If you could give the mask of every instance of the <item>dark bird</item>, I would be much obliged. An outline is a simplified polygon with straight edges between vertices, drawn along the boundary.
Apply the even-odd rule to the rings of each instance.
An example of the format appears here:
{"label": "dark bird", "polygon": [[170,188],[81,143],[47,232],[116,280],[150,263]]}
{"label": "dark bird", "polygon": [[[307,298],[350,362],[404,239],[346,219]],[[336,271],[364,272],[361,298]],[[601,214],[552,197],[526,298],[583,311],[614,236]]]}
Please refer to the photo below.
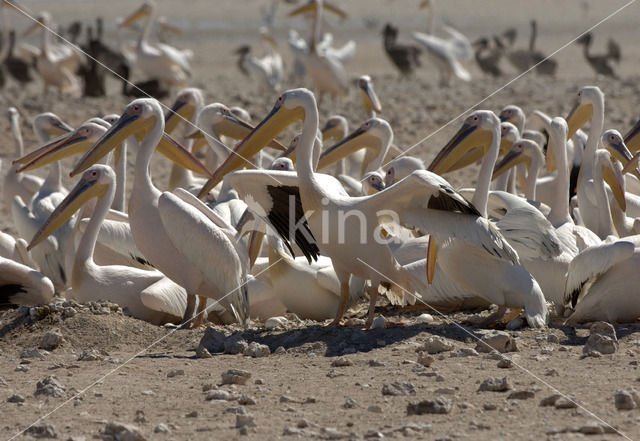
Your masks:
{"label": "dark bird", "polygon": [[383,44],[385,51],[393,63],[395,67],[399,70],[402,75],[410,75],[416,67],[420,66],[419,56],[422,51],[416,46],[408,44],[402,44],[397,42],[398,29],[393,26],[388,22],[383,29]]}
{"label": "dark bird", "polygon": [[92,27],[88,26],[87,28],[88,44],[85,50],[90,56],[79,68],[77,73],[83,80],[83,96],[96,97],[106,96],[106,72],[103,66],[96,61],[97,58],[97,54],[92,52],[91,48],[91,44],[94,40]]}
{"label": "dark bird", "polygon": [[250,76],[250,73],[246,66],[245,62],[246,58],[251,52],[251,47],[247,45],[243,45],[236,49],[233,53],[239,56],[237,62],[237,66],[240,71],[246,76]]}
{"label": "dark bird", "polygon": [[1,63],[12,78],[22,84],[24,84],[33,81],[33,77],[31,74],[31,66],[23,60],[14,55],[15,39],[15,30],[10,30],[9,35],[8,43],[7,55]]}
{"label": "dark bird", "polygon": [[529,47],[532,65],[535,65],[536,73],[544,75],[555,75],[557,68],[557,61],[555,60],[549,59],[543,54],[535,49],[535,43],[537,36],[537,22],[533,19],[530,23],[531,27],[531,31]]}
{"label": "dark bird", "polygon": [[585,58],[594,71],[599,74],[616,78],[617,77],[610,63],[610,60],[620,63],[621,55],[620,46],[613,39],[609,39],[607,49],[607,53],[599,55],[594,55],[590,54],[590,49],[594,38],[590,32],[584,35],[577,40],[578,44],[583,45],[583,54]]}
{"label": "dark bird", "polygon": [[489,39],[485,37],[482,37],[474,42],[473,45],[475,52],[474,56],[477,63],[481,70],[485,73],[496,77],[502,75],[502,72],[498,64],[504,53],[504,49],[496,44],[491,46]]}
{"label": "dark bird", "polygon": [[160,99],[168,97],[170,93],[169,89],[163,87],[158,79],[152,79],[136,83],[132,85],[128,80],[129,76],[129,67],[125,65],[125,75],[122,75],[122,94],[125,96],[138,98],[142,97],[146,98],[150,96],[157,99]]}

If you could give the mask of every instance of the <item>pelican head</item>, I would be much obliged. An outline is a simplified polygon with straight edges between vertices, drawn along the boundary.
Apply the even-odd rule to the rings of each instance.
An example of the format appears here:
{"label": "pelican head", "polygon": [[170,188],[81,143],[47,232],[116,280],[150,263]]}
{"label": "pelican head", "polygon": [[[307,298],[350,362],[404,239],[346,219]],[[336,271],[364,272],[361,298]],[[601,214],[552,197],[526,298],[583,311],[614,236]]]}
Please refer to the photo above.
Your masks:
{"label": "pelican head", "polygon": [[165,117],[165,132],[171,134],[182,120],[191,121],[194,116],[196,111],[202,108],[204,101],[203,95],[201,90],[197,88],[183,88],[178,94],[177,98]]}
{"label": "pelican head", "polygon": [[567,135],[570,139],[576,131],[592,118],[594,110],[594,103],[604,103],[604,95],[600,89],[596,86],[585,86],[578,92],[577,101],[567,117],[568,131]]}
{"label": "pelican head", "polygon": [[362,96],[363,104],[365,111],[367,115],[378,114],[382,113],[381,105],[379,100],[373,88],[373,83],[369,75],[362,75],[357,81],[357,85],[361,92]]}
{"label": "pelican head", "polygon": [[411,156],[400,156],[400,157],[393,159],[390,163],[385,175],[384,181],[385,187],[387,187],[404,178],[417,170],[424,170],[425,168],[424,162],[419,158]]}
{"label": "pelican head", "polygon": [[293,162],[290,158],[286,157],[280,157],[275,159],[272,163],[270,167],[271,170],[294,171],[294,167]]}
{"label": "pelican head", "polygon": [[151,0],[146,0],[141,6],[122,21],[119,25],[121,27],[128,27],[132,25],[143,18],[149,16],[154,11],[155,3]]}
{"label": "pelican head", "polygon": [[492,177],[494,179],[505,172],[512,167],[518,164],[530,165],[534,157],[537,157],[541,164],[544,159],[541,149],[535,141],[528,139],[521,138],[513,144],[511,150],[495,165]]}
{"label": "pelican head", "polygon": [[614,129],[609,129],[604,132],[601,139],[603,146],[612,154],[615,159],[620,161],[624,165],[628,164],[632,157],[633,156],[627,147],[623,138],[619,131]]}
{"label": "pelican head", "polygon": [[629,149],[633,152],[640,150],[640,136],[637,135],[640,134],[640,120],[638,120],[632,128],[625,134],[624,139],[625,143]]}
{"label": "pelican head", "polygon": [[[80,159],[71,172],[70,176],[80,173],[98,161],[112,150],[119,146],[131,135],[135,135],[138,141],[142,141],[157,124],[163,124],[164,119],[160,105],[155,99],[141,98],[131,102],[116,122],[102,135],[85,155]],[[167,134],[163,134],[161,139],[156,149],[161,153],[174,162],[197,173],[211,175],[206,167],[188,151]]]}
{"label": "pelican head", "polygon": [[23,36],[27,36],[33,33],[33,32],[41,27],[46,28],[50,28],[52,23],[52,18],[51,14],[47,11],[41,11],[36,17],[36,21],[22,33]]}
{"label": "pelican head", "polygon": [[14,162],[24,164],[17,172],[21,172],[35,169],[76,154],[84,153],[107,131],[106,127],[95,122],[86,122],[73,131],[62,137],[56,138],[53,142],[49,143],[18,159]]}
{"label": "pelican head", "polygon": [[382,119],[374,117],[366,121],[354,131],[339,142],[322,153],[318,165],[318,170],[322,169],[349,155],[362,148],[367,148],[367,153],[362,165],[362,175],[370,162],[379,155],[380,151],[388,145],[393,138],[393,132],[389,123]]}
{"label": "pelican head", "polygon": [[340,115],[334,115],[329,118],[325,124],[322,130],[322,140],[325,141],[329,139],[335,139],[340,140],[347,136],[348,128],[348,124],[347,119]]}
{"label": "pelican head", "polygon": [[199,199],[205,195],[222,180],[225,175],[242,167],[252,165],[248,159],[254,156],[289,125],[297,121],[305,119],[305,108],[316,106],[315,99],[312,93],[308,89],[300,88],[287,91],[280,95],[270,113],[239,143],[235,147],[228,157],[217,169],[198,195]]}
{"label": "pelican head", "polygon": [[73,128],[64,122],[56,115],[50,112],[46,112],[40,114],[35,117],[32,124],[35,131],[44,133],[47,137],[51,138],[66,134],[73,131]]}
{"label": "pelican head", "polygon": [[62,226],[70,218],[90,199],[94,197],[102,197],[109,191],[114,192],[115,173],[109,166],[97,164],[85,171],[79,181],[52,213],[46,221],[33,237],[27,249],[30,250],[49,236]]}
{"label": "pelican head", "polygon": [[598,149],[596,152],[595,162],[594,163],[595,167],[601,167],[603,180],[608,184],[618,205],[623,212],[626,211],[625,185],[623,175],[622,168],[619,162],[612,160],[611,154],[608,150]]}
{"label": "pelican head", "polygon": [[525,116],[524,112],[519,106],[513,105],[508,105],[503,108],[499,115],[500,121],[503,122],[509,122],[520,128],[524,126]]}
{"label": "pelican head", "polygon": [[519,132],[516,126],[509,122],[501,122],[500,126],[501,130],[500,155],[502,156],[509,152],[514,144],[519,138]]}
{"label": "pelican head", "polygon": [[384,190],[385,186],[385,182],[382,173],[378,171],[371,171],[373,172],[368,172],[364,175],[363,184],[363,192],[367,195],[371,195],[377,192]]}
{"label": "pelican head", "polygon": [[168,20],[166,16],[159,16],[156,22],[157,22],[158,26],[164,31],[170,32],[178,35],[182,35],[182,29],[168,22]]}
{"label": "pelican head", "polygon": [[[467,153],[473,149],[479,147],[484,151],[490,144],[493,138],[495,127],[499,127],[500,122],[497,116],[492,112],[488,110],[478,110],[470,114],[465,120],[462,126],[449,142],[440,151],[427,170],[440,174],[451,171],[453,166]],[[482,157],[482,153],[478,156]]]}
{"label": "pelican head", "polygon": [[118,120],[120,116],[117,114],[107,114],[102,117],[102,121],[103,120],[109,124],[110,126],[114,124]]}

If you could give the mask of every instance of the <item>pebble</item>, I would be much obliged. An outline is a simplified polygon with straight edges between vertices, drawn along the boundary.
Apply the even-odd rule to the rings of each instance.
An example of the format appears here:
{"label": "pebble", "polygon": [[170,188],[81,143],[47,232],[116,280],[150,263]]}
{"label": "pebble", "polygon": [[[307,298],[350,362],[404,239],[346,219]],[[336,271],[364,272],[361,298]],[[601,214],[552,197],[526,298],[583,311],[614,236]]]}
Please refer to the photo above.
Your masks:
{"label": "pebble", "polygon": [[358,407],[357,401],[353,399],[348,397],[343,405],[343,408],[348,409],[350,409]]}
{"label": "pebble", "polygon": [[415,318],[415,322],[419,324],[429,323],[433,323],[434,319],[432,315],[425,313],[423,313]]}
{"label": "pebble", "polygon": [[224,345],[227,338],[224,333],[210,326],[208,326],[205,331],[204,334],[199,343],[198,348],[202,348],[207,350],[210,354],[224,352]]}
{"label": "pebble", "polygon": [[423,345],[418,348],[417,351],[425,351],[431,354],[435,354],[443,352],[452,351],[455,347],[453,343],[446,339],[440,336],[429,336]]}
{"label": "pebble", "polygon": [[373,359],[372,359],[368,361],[368,365],[371,367],[382,367],[386,366],[386,363]]}
{"label": "pebble", "polygon": [[57,438],[57,434],[54,426],[50,424],[37,424],[39,425],[34,425],[25,430],[25,434],[29,435],[35,438]]}
{"label": "pebble", "polygon": [[265,321],[265,328],[268,330],[276,329],[281,328],[286,328],[286,326],[288,322],[287,318],[282,316],[278,316],[269,318]]}
{"label": "pebble", "polygon": [[492,411],[497,409],[497,405],[496,405],[492,403],[486,403],[484,404],[483,405],[483,409],[487,411]]}
{"label": "pebble", "polygon": [[141,392],[141,394],[147,396],[151,396],[155,395],[154,391],[152,390],[145,390]]}
{"label": "pebble", "polygon": [[135,413],[135,415],[134,422],[139,423],[146,423],[147,421],[146,416],[143,410],[137,410]]}
{"label": "pebble", "polygon": [[211,353],[204,347],[202,346],[198,346],[196,349],[196,358],[211,358],[213,357]]}
{"label": "pebble", "polygon": [[224,353],[233,355],[240,354],[244,354],[248,349],[249,345],[244,339],[241,335],[235,334],[227,338],[224,342]]}
{"label": "pebble", "polygon": [[547,376],[559,376],[559,375],[558,371],[554,368],[547,368],[546,370],[545,368],[544,375]]}
{"label": "pebble", "polygon": [[237,414],[236,415],[236,428],[249,427],[256,427],[255,418],[251,413],[239,413]]}
{"label": "pebble", "polygon": [[502,378],[490,378],[483,381],[479,387],[479,391],[483,391],[504,392],[512,389],[512,386],[507,376]]}
{"label": "pebble", "polygon": [[21,364],[17,366],[16,365],[15,371],[20,372],[28,372],[29,368],[27,365]]}
{"label": "pebble", "polygon": [[556,400],[554,404],[555,408],[560,409],[572,409],[577,408],[577,405],[574,400],[571,400],[561,396]]}
{"label": "pebble", "polygon": [[153,431],[155,432],[153,433],[169,433],[170,431],[168,427],[165,424],[161,423],[155,426]]}
{"label": "pebble", "polygon": [[502,358],[497,364],[497,367],[505,369],[512,368],[514,365],[511,359],[506,358]]}
{"label": "pebble", "polygon": [[287,352],[285,348],[282,346],[278,346],[273,353],[276,354],[283,354]]}
{"label": "pebble", "polygon": [[632,388],[627,389],[621,389],[616,391],[614,396],[615,404],[616,409],[621,410],[630,410],[635,408],[640,405],[640,396],[636,390]]}
{"label": "pebble", "polygon": [[331,364],[332,367],[344,367],[353,366],[353,363],[351,359],[346,357],[339,357],[335,359],[334,359]]}
{"label": "pebble", "polygon": [[244,356],[249,356],[253,358],[259,358],[268,356],[271,352],[268,346],[257,342],[251,342],[248,346],[244,352]]}
{"label": "pebble", "polygon": [[471,348],[464,347],[462,348],[461,348],[457,351],[456,356],[461,357],[479,356],[479,354],[475,349]]}
{"label": "pebble", "polygon": [[323,427],[321,430],[322,438],[331,440],[335,440],[348,438],[351,436],[347,433],[339,431],[335,428],[329,427]]}
{"label": "pebble", "polygon": [[24,349],[20,355],[21,360],[22,359],[27,359],[36,358],[42,360],[46,357],[45,356],[49,354],[46,350],[34,349]]}
{"label": "pebble", "polygon": [[89,349],[91,350],[83,351],[78,358],[79,361],[99,361],[104,360],[106,353],[104,353],[104,354],[99,351],[95,349]]}
{"label": "pebble", "polygon": [[416,395],[415,387],[412,383],[408,382],[394,382],[392,383],[387,383],[383,384],[382,391],[383,395],[393,396],[412,395]]}
{"label": "pebble", "polygon": [[177,369],[173,370],[170,370],[167,375],[168,378],[172,378],[177,376],[181,376],[185,375],[185,371],[182,369]]}
{"label": "pebble", "polygon": [[238,403],[241,405],[255,405],[258,403],[257,402],[255,398],[245,394],[242,394],[238,399]]}
{"label": "pebble", "polygon": [[64,340],[62,334],[59,329],[53,329],[46,333],[42,338],[39,345],[39,348],[50,351],[55,349],[62,344]]}
{"label": "pebble", "polygon": [[441,395],[453,395],[456,393],[456,389],[452,387],[446,387],[444,388],[440,388],[435,390],[435,393]]}
{"label": "pebble", "polygon": [[518,351],[517,345],[515,340],[509,333],[502,331],[492,331],[491,333],[485,334],[477,344],[475,349],[479,352],[488,353],[495,350],[501,353],[514,352]]}
{"label": "pebble", "polygon": [[513,319],[506,325],[505,329],[510,330],[516,330],[520,329],[524,326],[525,322],[521,316],[518,316]]}
{"label": "pebble", "polygon": [[383,413],[383,410],[381,406],[377,405],[370,405],[367,409],[368,412],[377,413]]}
{"label": "pebble", "polygon": [[421,365],[426,367],[430,367],[431,365],[435,360],[435,358],[431,355],[430,355],[423,353],[419,353],[417,362]]}
{"label": "pebble", "polygon": [[102,439],[108,441],[144,441],[147,439],[142,434],[139,428],[133,425],[117,422],[113,422],[107,424],[103,432],[100,434]]}
{"label": "pebble", "polygon": [[232,394],[227,391],[223,390],[210,390],[207,394],[205,399],[208,401],[215,400],[221,400],[228,401],[232,399]]}
{"label": "pebble", "polygon": [[535,392],[531,390],[520,390],[512,392],[508,395],[507,399],[516,400],[524,400],[532,398],[536,397],[535,396]]}
{"label": "pebble", "polygon": [[23,396],[19,394],[13,394],[7,398],[7,402],[12,403],[23,403],[25,400],[24,396]]}
{"label": "pebble", "polygon": [[407,415],[441,414],[447,414],[451,412],[452,406],[452,400],[439,396],[432,400],[424,400],[414,403],[409,403],[407,406]]}
{"label": "pebble", "polygon": [[590,335],[583,349],[583,354],[586,356],[593,356],[597,357],[601,355],[606,355],[615,353],[619,346],[616,334],[615,329],[610,323],[604,322],[596,322],[590,326]]}
{"label": "pebble", "polygon": [[230,369],[222,373],[222,384],[235,384],[242,385],[246,384],[251,377],[251,373],[238,369]]}
{"label": "pebble", "polygon": [[65,396],[66,387],[60,382],[56,376],[48,376],[42,380],[37,382],[35,395],[47,395],[59,398]]}
{"label": "pebble", "polygon": [[195,410],[185,415],[186,418],[197,418],[198,416],[198,411],[195,411]]}
{"label": "pebble", "polygon": [[387,322],[386,318],[382,316],[377,316],[373,321],[371,328],[374,329],[382,329],[386,327]]}
{"label": "pebble", "polygon": [[562,396],[558,394],[554,394],[549,396],[542,399],[539,404],[542,407],[551,406],[555,406],[556,403]]}

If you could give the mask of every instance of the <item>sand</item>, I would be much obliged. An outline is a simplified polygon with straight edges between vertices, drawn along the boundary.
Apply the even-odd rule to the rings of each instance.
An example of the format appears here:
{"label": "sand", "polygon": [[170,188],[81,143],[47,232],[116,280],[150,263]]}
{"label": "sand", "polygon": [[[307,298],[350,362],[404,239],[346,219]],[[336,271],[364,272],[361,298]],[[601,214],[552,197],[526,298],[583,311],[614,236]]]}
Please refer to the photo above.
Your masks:
{"label": "sand", "polygon": [[[26,320],[18,310],[0,313],[0,438],[9,438],[53,410],[43,423],[54,425],[59,439],[98,437],[110,421],[137,425],[147,439],[274,439],[278,438],[359,439],[369,436],[417,439],[570,439],[587,437],[583,432],[604,432],[603,420],[631,438],[640,436],[638,409],[618,411],[613,403],[616,390],[637,385],[640,347],[635,324],[617,326],[620,347],[614,355],[582,358],[583,346],[590,331],[585,327],[569,328],[553,322],[547,331],[525,330],[511,332],[519,349],[513,360],[521,367],[499,368],[493,355],[463,356],[483,331],[472,326],[458,327],[469,314],[436,315],[433,323],[417,323],[416,318],[421,312],[392,309],[381,300],[377,313],[406,325],[373,330],[327,329],[316,323],[290,321],[285,329],[267,331],[258,323],[245,331],[232,327],[223,330],[269,346],[273,354],[261,359],[229,354],[199,360],[194,354],[204,330],[176,331],[147,324],[119,313],[95,314],[87,309],[70,318],[57,313],[44,314],[39,320]],[[595,30],[594,52],[605,51],[607,37],[615,38],[623,48],[618,80],[596,77],[582,57],[581,47],[570,45],[557,54],[558,74],[554,80],[530,74],[503,87],[518,75],[504,62],[505,77],[494,79],[484,76],[474,64],[468,65],[474,79],[446,89],[438,85],[436,68],[424,57],[425,66],[411,79],[400,78],[382,51],[379,29],[388,21],[400,27],[402,40],[409,41],[411,31],[424,29],[424,14],[416,11],[417,1],[351,1],[344,5],[353,18],[331,24],[337,45],[351,38],[358,43],[357,55],[347,68],[351,78],[369,72],[382,103],[384,116],[394,128],[396,144],[428,162],[459,127],[461,115],[475,106],[496,111],[510,103],[521,105],[527,113],[537,108],[553,115],[567,115],[581,86],[597,84],[606,95],[605,128],[617,128],[623,133],[637,120],[638,72],[637,24],[640,19],[640,8],[634,4]],[[232,51],[241,44],[258,45],[257,27],[261,24],[259,8],[267,1],[196,1],[182,2],[158,1],[159,11],[186,30],[172,44],[194,50],[192,86],[204,88],[206,101],[245,106],[257,121],[267,113],[278,96],[238,73]],[[621,1],[512,2],[440,1],[438,11],[445,19],[463,30],[472,40],[515,26],[520,30],[519,47],[525,47],[531,17],[539,21],[539,49],[550,54],[625,3]],[[39,82],[22,89],[12,83],[1,92],[0,105],[18,107],[27,126],[38,112],[54,111],[74,127],[91,116],[121,112],[128,100],[119,95],[120,83],[109,80],[109,98],[58,97],[54,92],[43,96]],[[107,25],[107,39],[114,36],[113,20],[135,8],[131,2],[120,0],[105,2],[56,0],[25,2],[31,10],[48,9],[62,25],[103,15]],[[257,403],[242,405],[253,416],[256,426],[243,431],[235,427],[238,401],[205,400],[209,386],[253,397]],[[353,128],[364,119],[355,87],[347,100],[326,100],[320,107],[322,121],[335,112],[345,115]],[[416,349],[433,335],[442,336],[455,345],[455,350],[436,355],[430,367],[419,367]],[[452,400],[449,414],[407,415],[407,404],[439,397]],[[58,327],[66,342],[41,358],[22,359],[23,351],[36,349],[44,333]],[[275,31],[288,67],[292,60],[284,40],[288,27],[303,28],[303,21],[282,19],[288,6],[282,3],[276,16]],[[61,397],[34,395],[37,382],[53,374],[67,387]],[[13,156],[13,144],[5,117],[0,119],[0,152],[4,171]],[[574,397],[583,408],[565,409],[539,406],[540,400],[558,392]],[[253,375],[246,385],[221,385],[221,373],[231,368],[245,369]],[[513,389],[505,392],[478,392],[482,380],[507,376]],[[476,166],[447,176],[456,188],[475,184]],[[412,383],[416,395],[383,396],[384,383]],[[153,164],[154,177],[161,187],[168,178],[169,164],[159,157]],[[0,216],[1,230],[14,233],[6,206]],[[102,351],[102,360],[80,361],[83,351]],[[31,129],[23,129],[27,149],[37,146]],[[331,366],[342,355],[353,365],[341,367]],[[21,30],[29,21],[13,17],[10,22]],[[534,396],[523,400],[508,398],[513,391],[525,391],[520,396]],[[25,397],[24,403],[7,402],[14,393]],[[613,434],[597,434],[598,439],[621,438]],[[153,431],[162,422],[170,432]],[[286,82],[285,88],[311,85]],[[294,129],[281,138],[287,143]],[[349,314],[362,317],[364,309]],[[150,344],[172,332],[150,349]],[[92,385],[83,395],[74,395]]]}

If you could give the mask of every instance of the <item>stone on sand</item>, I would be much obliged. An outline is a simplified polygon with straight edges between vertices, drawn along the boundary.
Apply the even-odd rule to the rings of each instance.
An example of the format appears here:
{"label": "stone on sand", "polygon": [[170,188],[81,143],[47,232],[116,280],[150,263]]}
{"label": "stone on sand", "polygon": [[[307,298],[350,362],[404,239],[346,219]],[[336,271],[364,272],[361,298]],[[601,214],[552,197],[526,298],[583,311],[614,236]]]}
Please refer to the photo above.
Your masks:
{"label": "stone on sand", "polygon": [[501,353],[512,352],[518,351],[515,339],[508,333],[503,331],[494,331],[483,336],[476,346],[476,351],[484,353],[488,353],[495,350]]}
{"label": "stone on sand", "polygon": [[439,336],[432,336],[427,338],[423,345],[418,348],[417,351],[424,351],[430,354],[435,354],[448,351],[452,351],[455,347],[453,343],[443,337]]}
{"label": "stone on sand", "polygon": [[112,422],[107,424],[103,432],[100,434],[102,439],[106,441],[146,441],[146,439],[137,426],[118,422]]}
{"label": "stone on sand", "polygon": [[222,384],[235,384],[242,385],[246,384],[251,377],[251,373],[243,370],[237,369],[230,369],[222,373]]}
{"label": "stone on sand", "polygon": [[62,344],[64,340],[61,331],[58,329],[53,329],[46,333],[42,338],[39,345],[39,348],[50,351],[55,349]]}

